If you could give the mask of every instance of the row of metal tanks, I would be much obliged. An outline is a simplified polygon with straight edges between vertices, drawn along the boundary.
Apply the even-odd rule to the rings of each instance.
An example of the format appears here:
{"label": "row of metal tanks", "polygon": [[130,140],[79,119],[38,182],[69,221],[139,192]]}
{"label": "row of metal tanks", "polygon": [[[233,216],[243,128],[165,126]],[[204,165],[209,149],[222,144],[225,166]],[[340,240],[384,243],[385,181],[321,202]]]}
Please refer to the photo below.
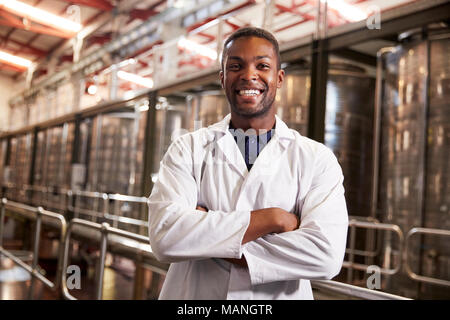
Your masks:
{"label": "row of metal tanks", "polygon": [[[408,42],[401,46],[387,50],[381,59],[385,75],[382,96],[383,109],[381,123],[380,181],[378,202],[379,214],[384,221],[400,226],[404,234],[414,227],[421,227],[450,230],[450,74],[450,38],[448,29],[443,32],[435,32],[424,40],[422,35],[416,33],[406,34]],[[448,236],[433,234],[413,235],[409,241],[408,259],[411,270],[416,274],[447,281],[447,286],[413,282],[406,276],[404,268],[400,274],[388,279],[387,287],[402,295],[420,298],[450,298],[450,288],[448,284],[450,277],[450,253]],[[388,254],[396,244],[385,246],[384,254]],[[397,254],[391,263],[396,264],[401,257]]]}
{"label": "row of metal tanks", "polygon": [[[81,194],[68,204],[64,190],[85,190],[101,193],[117,193],[138,196],[147,196],[144,186],[148,179],[156,180],[159,163],[171,142],[179,134],[220,121],[229,111],[228,102],[219,88],[212,86],[205,89],[158,97],[153,105],[146,99],[133,101],[113,111],[83,118],[76,122],[14,137],[0,142],[0,170],[4,194],[9,198],[65,212],[70,204],[78,216],[99,222],[105,219],[93,214],[104,212],[106,206],[113,208],[115,215],[143,221],[148,220],[145,204],[128,201],[103,200],[98,196]],[[448,209],[450,204],[449,193],[448,164],[450,145],[449,98],[450,92],[449,37],[440,35],[436,38],[414,40],[399,46],[383,56],[384,77],[381,104],[381,151],[378,159],[379,169],[378,209],[374,217],[381,221],[399,225],[405,235],[411,228],[420,226],[449,230]],[[375,78],[358,65],[331,63],[328,73],[324,143],[334,151],[344,171],[347,206],[351,216],[369,217],[371,213],[373,126],[375,91]],[[276,97],[277,113],[290,127],[307,136],[308,128],[310,73],[308,66],[287,66],[285,82]],[[408,257],[414,272],[439,279],[449,280],[449,264],[448,239],[434,236],[417,237],[411,243]],[[450,297],[448,287],[421,284],[407,276],[404,269],[394,276],[383,275],[383,290],[413,298]],[[398,244],[386,234],[379,233],[368,243],[366,233],[358,235],[357,249],[365,250],[371,249],[374,242],[381,243],[382,253],[371,262],[389,269],[396,265],[401,254],[396,251]],[[144,225],[113,221],[117,227],[142,234],[148,233]],[[144,177],[145,156],[151,158],[150,176]],[[352,277],[353,281],[365,281],[368,274],[361,272]],[[356,257],[355,262],[368,261],[363,257]]]}

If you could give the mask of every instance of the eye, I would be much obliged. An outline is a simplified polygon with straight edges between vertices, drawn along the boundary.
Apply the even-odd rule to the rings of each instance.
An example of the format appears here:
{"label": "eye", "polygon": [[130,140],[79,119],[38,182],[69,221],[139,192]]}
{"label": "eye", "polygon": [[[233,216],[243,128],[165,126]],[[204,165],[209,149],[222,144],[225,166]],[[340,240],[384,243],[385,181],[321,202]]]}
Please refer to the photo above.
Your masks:
{"label": "eye", "polygon": [[270,65],[266,63],[261,63],[257,66],[261,69],[270,69]]}
{"label": "eye", "polygon": [[230,64],[228,67],[229,70],[238,70],[240,69],[240,65],[235,63],[236,64]]}

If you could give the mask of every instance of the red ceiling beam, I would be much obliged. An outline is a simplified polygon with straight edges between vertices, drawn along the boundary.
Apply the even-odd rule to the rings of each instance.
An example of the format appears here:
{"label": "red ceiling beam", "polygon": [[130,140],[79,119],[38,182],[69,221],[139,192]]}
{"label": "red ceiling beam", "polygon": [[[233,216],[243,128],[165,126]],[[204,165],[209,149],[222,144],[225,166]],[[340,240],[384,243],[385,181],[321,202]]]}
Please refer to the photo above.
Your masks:
{"label": "red ceiling beam", "polygon": [[153,9],[134,9],[129,12],[130,19],[128,20],[131,21],[135,19],[144,20],[146,20],[155,15],[160,13],[160,12]]}
{"label": "red ceiling beam", "polygon": [[233,31],[237,30],[241,27],[233,23],[226,19],[223,21],[233,29]]}
{"label": "red ceiling beam", "polygon": [[105,0],[62,0],[64,1],[76,4],[93,8],[96,8],[105,11],[110,11],[115,7],[109,1]]}
{"label": "red ceiling beam", "polygon": [[210,41],[206,42],[208,43],[215,40],[216,38],[215,36],[208,34],[204,32],[200,32],[196,33],[198,35],[206,38]]}
{"label": "red ceiling beam", "polygon": [[108,32],[108,33],[101,34],[92,36],[88,38],[88,46],[95,44],[98,44],[103,45],[111,41],[112,37],[112,32]]}
{"label": "red ceiling beam", "polygon": [[14,64],[10,64],[4,61],[0,61],[0,68],[5,69],[10,71],[19,72],[23,72],[27,70],[27,68],[25,67],[20,67]]}
{"label": "red ceiling beam", "polygon": [[57,30],[52,28],[39,26],[31,23],[26,25],[23,22],[23,20],[19,19],[12,15],[4,11],[0,10],[0,15],[3,19],[0,20],[0,24],[3,25],[18,28],[32,32],[36,32],[37,33],[50,35],[62,38],[69,39],[73,37],[75,33],[70,33],[62,31]]}
{"label": "red ceiling beam", "polygon": [[42,50],[31,46],[25,43],[23,43],[14,39],[9,38],[9,39],[6,37],[0,36],[0,39],[4,41],[4,43],[10,42],[20,46],[22,48],[26,49],[27,51],[28,52],[34,55],[41,57],[46,55],[48,53]]}
{"label": "red ceiling beam", "polygon": [[162,40],[158,40],[148,45],[129,56],[126,58],[133,58],[137,57],[147,51],[151,50],[154,46],[159,45],[160,45],[164,42]]}
{"label": "red ceiling beam", "polygon": [[287,7],[283,5],[279,4],[277,4],[275,5],[277,9],[281,12],[291,13],[291,14],[300,16],[301,17],[306,20],[311,20],[315,19],[315,17],[311,15],[297,10],[297,8],[302,6],[307,3],[305,2],[300,3],[302,4],[298,4],[291,7]]}
{"label": "red ceiling beam", "polygon": [[128,23],[135,19],[143,20],[144,21],[155,15],[160,13],[160,11],[157,11],[156,8],[166,2],[168,0],[161,0],[156,3],[152,5],[145,9],[132,9],[129,13],[130,19],[126,22]]}

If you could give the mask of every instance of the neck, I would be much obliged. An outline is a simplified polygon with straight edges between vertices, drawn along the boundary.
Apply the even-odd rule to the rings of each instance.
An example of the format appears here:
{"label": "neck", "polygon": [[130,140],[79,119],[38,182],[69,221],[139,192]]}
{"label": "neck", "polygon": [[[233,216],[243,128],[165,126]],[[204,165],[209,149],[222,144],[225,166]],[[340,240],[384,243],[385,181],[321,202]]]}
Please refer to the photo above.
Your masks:
{"label": "neck", "polygon": [[269,111],[268,113],[261,117],[249,118],[243,117],[238,115],[231,111],[231,122],[234,127],[238,129],[241,129],[245,131],[251,128],[255,130],[259,135],[259,130],[266,132],[272,129],[276,121],[274,112]]}

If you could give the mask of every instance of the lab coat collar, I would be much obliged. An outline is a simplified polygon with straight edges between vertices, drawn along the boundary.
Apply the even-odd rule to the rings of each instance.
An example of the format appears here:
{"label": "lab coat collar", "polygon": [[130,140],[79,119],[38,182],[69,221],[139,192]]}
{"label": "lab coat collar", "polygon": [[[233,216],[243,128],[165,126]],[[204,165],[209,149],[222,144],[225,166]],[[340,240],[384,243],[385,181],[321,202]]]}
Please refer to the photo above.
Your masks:
{"label": "lab coat collar", "polygon": [[[208,127],[211,133],[216,136],[217,145],[222,158],[232,167],[248,182],[248,171],[244,160],[229,130],[229,125],[232,114],[228,114],[223,120]],[[270,148],[270,156],[267,152],[262,152],[258,157],[252,169],[253,175],[257,174],[256,171],[265,170],[267,175],[267,166],[262,166],[263,163],[269,163],[280,156],[283,151],[295,136],[283,121],[276,115],[276,122],[275,133],[271,140],[277,141],[277,144],[269,143],[265,148]],[[230,152],[230,150],[234,150],[234,152]]]}
{"label": "lab coat collar", "polygon": [[[296,138],[292,132],[282,120],[276,115],[275,114],[276,121],[275,132],[275,136],[279,138],[280,139],[285,139],[292,140]],[[231,118],[231,114],[229,114],[225,116],[223,120],[208,127],[211,131],[221,132],[225,134],[230,131],[229,130],[229,125]]]}

